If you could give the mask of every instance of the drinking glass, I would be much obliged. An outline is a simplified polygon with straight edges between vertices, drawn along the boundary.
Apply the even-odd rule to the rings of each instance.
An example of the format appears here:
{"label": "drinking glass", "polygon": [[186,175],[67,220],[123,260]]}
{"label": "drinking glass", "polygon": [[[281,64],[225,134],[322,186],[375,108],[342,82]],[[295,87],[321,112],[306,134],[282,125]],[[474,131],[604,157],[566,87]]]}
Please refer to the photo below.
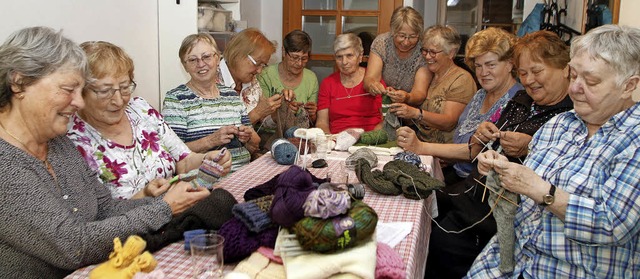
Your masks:
{"label": "drinking glass", "polygon": [[193,277],[195,279],[202,279],[223,278],[223,267],[224,263],[223,256],[223,248],[224,238],[217,234],[201,234],[193,237],[190,241],[191,259],[192,263]]}

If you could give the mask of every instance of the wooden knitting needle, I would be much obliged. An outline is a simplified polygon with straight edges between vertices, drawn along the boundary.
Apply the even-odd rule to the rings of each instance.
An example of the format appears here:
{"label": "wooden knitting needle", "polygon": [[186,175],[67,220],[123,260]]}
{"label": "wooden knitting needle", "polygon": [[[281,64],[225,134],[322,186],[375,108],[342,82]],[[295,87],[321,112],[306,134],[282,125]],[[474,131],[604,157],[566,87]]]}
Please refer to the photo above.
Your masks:
{"label": "wooden knitting needle", "polygon": [[502,194],[495,191],[489,187],[484,184],[480,181],[478,179],[474,178],[475,181],[481,185],[485,187],[485,189],[487,189],[497,195],[498,195],[498,198],[501,198],[507,201],[516,206],[518,206],[519,205],[515,202],[503,196],[502,195]]}

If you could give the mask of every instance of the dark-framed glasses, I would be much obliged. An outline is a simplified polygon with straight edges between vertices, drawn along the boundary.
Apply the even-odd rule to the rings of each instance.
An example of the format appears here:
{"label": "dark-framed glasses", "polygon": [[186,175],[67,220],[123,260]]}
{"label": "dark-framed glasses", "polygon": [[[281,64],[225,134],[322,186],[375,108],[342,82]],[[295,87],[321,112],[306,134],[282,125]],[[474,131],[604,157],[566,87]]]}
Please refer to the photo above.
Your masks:
{"label": "dark-framed glasses", "polygon": [[109,99],[115,95],[116,91],[120,91],[121,96],[130,96],[135,90],[137,86],[137,84],[136,83],[132,81],[129,85],[122,86],[119,88],[111,88],[99,89],[90,88],[97,96],[98,98],[103,99]]}
{"label": "dark-framed glasses", "polygon": [[420,50],[423,55],[427,55],[427,54],[433,57],[434,57],[438,54],[443,52],[444,50],[437,51],[435,50],[422,47],[421,46]]}
{"label": "dark-framed glasses", "polygon": [[295,55],[295,56],[288,52],[286,52],[286,54],[291,60],[292,61],[298,63],[296,62],[300,62],[305,63],[309,61],[309,56],[299,56]]}
{"label": "dark-framed glasses", "polygon": [[204,54],[199,58],[195,56],[188,57],[184,62],[185,63],[189,66],[193,67],[198,65],[201,61],[207,64],[210,64],[215,56],[219,54],[216,53],[208,53]]}
{"label": "dark-framed glasses", "polygon": [[262,69],[266,68],[268,65],[264,63],[260,63],[260,64],[249,54],[247,54],[247,56],[250,61],[254,66],[259,68]]}

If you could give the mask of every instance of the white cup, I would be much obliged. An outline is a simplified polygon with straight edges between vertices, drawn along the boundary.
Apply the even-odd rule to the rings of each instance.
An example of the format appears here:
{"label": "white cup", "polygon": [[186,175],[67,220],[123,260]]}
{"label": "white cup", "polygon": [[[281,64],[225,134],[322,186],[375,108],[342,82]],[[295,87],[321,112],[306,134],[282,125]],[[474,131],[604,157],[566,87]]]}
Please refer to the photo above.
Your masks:
{"label": "white cup", "polygon": [[190,241],[192,268],[193,279],[198,279],[223,278],[223,267],[224,263],[223,256],[223,248],[224,238],[217,234],[203,234],[194,236]]}

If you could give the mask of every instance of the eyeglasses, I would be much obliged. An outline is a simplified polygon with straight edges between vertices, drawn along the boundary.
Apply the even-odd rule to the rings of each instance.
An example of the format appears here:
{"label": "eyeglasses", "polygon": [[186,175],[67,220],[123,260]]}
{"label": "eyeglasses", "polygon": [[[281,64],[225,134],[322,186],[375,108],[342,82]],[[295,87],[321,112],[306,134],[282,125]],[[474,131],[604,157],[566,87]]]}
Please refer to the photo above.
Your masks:
{"label": "eyeglasses", "polygon": [[206,53],[208,54],[203,54],[200,58],[196,57],[190,57],[184,61],[182,61],[188,65],[188,66],[192,67],[197,66],[200,62],[201,61],[207,64],[211,63],[213,59],[216,55],[219,55],[216,53]]}
{"label": "eyeglasses", "polygon": [[92,91],[96,94],[99,99],[109,99],[113,97],[116,91],[120,91],[121,96],[128,96],[132,94],[135,90],[137,86],[137,84],[136,83],[132,81],[131,84],[124,86],[119,87],[121,88],[110,88],[99,90],[98,90],[91,88]]}
{"label": "eyeglasses", "polygon": [[408,39],[410,41],[414,41],[418,40],[419,36],[417,35],[408,35],[403,33],[399,33],[394,35],[396,38],[402,41],[403,41]]}
{"label": "eyeglasses", "polygon": [[262,69],[266,68],[268,65],[264,63],[257,64],[259,63],[249,54],[247,54],[248,57],[251,62],[254,66],[259,68]]}
{"label": "eyeglasses", "polygon": [[305,63],[309,61],[309,56],[293,56],[288,52],[286,52],[286,53],[293,62],[300,62]]}
{"label": "eyeglasses", "polygon": [[443,52],[445,50],[442,50],[438,51],[422,47],[421,46],[420,50],[423,55],[429,55],[433,57],[434,57],[438,54]]}

